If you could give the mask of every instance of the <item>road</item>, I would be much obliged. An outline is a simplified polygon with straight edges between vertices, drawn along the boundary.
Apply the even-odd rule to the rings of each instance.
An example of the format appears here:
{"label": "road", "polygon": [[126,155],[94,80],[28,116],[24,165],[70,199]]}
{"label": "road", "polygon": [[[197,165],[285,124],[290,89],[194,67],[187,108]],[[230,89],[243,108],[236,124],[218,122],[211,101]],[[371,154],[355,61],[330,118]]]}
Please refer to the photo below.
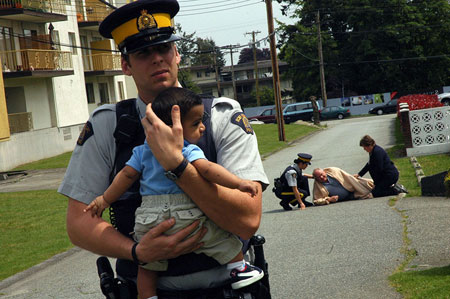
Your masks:
{"label": "road", "polygon": [[[401,298],[389,285],[387,279],[402,259],[400,252],[402,244],[402,228],[400,215],[388,206],[388,198],[343,202],[326,206],[308,208],[304,211],[296,210],[286,212],[279,207],[279,203],[270,189],[263,193],[263,216],[259,232],[265,236],[267,241],[265,251],[270,268],[270,281],[274,298]],[[269,157],[263,163],[271,184],[274,177],[279,176],[286,166],[294,160],[298,152],[306,152],[313,155],[312,164],[305,172],[310,174],[315,167],[337,166],[352,174],[357,173],[368,160],[368,155],[359,145],[360,138],[366,134],[371,135],[381,147],[388,147],[394,144],[394,114],[377,117],[354,118],[327,122],[327,129],[306,138],[288,148]]]}
{"label": "road", "polygon": [[[401,298],[389,285],[386,279],[403,259],[400,250],[402,243],[402,227],[400,215],[387,205],[387,198],[337,203],[332,205],[308,208],[303,211],[295,210],[287,212],[281,209],[269,186],[263,195],[263,216],[259,232],[266,237],[265,253],[269,264],[271,285],[273,298]],[[338,166],[351,173],[357,172],[368,159],[368,155],[359,146],[359,139],[365,134],[370,134],[383,148],[393,144],[394,114],[377,117],[358,118],[327,122],[328,130],[323,130],[292,145],[288,148],[271,155],[264,160],[264,166],[271,182],[284,168],[294,160],[297,152],[307,152],[313,154],[312,165],[305,172],[310,172],[316,167]],[[103,298],[100,293],[95,265],[95,255],[81,250],[74,250],[69,253],[58,256],[45,263],[0,283],[0,298]]]}

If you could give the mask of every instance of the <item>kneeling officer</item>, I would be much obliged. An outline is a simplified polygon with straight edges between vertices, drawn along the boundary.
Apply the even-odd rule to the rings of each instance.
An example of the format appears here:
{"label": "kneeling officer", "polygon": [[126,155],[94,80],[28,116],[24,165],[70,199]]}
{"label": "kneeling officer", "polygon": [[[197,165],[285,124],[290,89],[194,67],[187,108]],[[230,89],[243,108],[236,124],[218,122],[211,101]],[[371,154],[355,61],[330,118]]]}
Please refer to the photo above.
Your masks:
{"label": "kneeling officer", "polygon": [[298,153],[294,163],[286,168],[280,177],[280,186],[274,188],[273,191],[277,197],[281,199],[280,205],[282,206],[284,210],[292,210],[291,206],[299,205],[299,208],[303,210],[308,206],[314,205],[304,199],[310,195],[310,191],[308,182],[308,178],[312,178],[312,176],[301,172],[306,169],[311,163],[312,155],[305,153]]}

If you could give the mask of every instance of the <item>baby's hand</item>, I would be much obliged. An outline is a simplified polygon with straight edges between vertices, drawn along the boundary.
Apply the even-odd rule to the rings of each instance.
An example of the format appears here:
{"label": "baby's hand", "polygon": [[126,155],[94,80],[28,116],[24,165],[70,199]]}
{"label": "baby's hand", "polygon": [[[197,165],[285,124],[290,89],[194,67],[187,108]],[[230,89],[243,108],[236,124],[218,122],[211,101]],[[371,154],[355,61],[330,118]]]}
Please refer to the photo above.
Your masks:
{"label": "baby's hand", "polygon": [[251,194],[252,197],[256,196],[256,195],[258,192],[257,183],[253,181],[249,180],[241,180],[240,185],[239,183],[238,189],[243,192],[247,192]]}
{"label": "baby's hand", "polygon": [[96,215],[99,217],[101,217],[102,213],[105,209],[109,207],[109,205],[104,198],[102,194],[101,196],[99,196],[93,201],[88,205],[86,209],[84,209],[84,212],[91,210],[91,214],[92,216]]}

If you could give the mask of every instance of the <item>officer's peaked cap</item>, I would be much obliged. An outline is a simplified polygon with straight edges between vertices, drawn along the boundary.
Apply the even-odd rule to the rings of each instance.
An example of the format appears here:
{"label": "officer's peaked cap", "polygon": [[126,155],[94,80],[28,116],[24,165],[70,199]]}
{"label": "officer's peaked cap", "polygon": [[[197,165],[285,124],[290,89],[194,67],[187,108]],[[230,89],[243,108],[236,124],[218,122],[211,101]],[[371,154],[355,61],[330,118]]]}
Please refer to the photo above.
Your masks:
{"label": "officer's peaked cap", "polygon": [[308,163],[306,164],[311,165],[310,160],[311,162],[312,156],[312,155],[305,153],[299,153],[297,154],[298,158],[295,160],[299,162]]}
{"label": "officer's peaked cap", "polygon": [[150,46],[179,40],[180,38],[173,34],[174,29],[170,20],[179,12],[179,3],[175,0],[138,0],[122,6],[118,8],[105,18],[100,25],[99,30],[100,34],[106,38],[113,38],[120,50],[124,54],[128,54]]}

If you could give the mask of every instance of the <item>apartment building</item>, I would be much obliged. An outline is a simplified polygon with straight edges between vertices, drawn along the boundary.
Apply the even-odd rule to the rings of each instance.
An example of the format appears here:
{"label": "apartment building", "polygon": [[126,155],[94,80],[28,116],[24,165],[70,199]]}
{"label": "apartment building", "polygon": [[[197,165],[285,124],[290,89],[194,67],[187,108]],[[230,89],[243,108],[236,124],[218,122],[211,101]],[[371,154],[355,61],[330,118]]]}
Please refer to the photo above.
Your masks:
{"label": "apartment building", "polygon": [[[251,95],[252,91],[256,90],[256,76],[253,62],[249,62],[232,66],[224,66],[217,73],[213,65],[195,66],[182,66],[181,70],[189,72],[191,78],[197,85],[201,89],[203,94],[209,94],[217,97],[219,95],[218,90],[220,90],[222,96],[233,98],[244,104],[254,100]],[[258,88],[268,87],[273,90],[273,80],[271,59],[270,60],[258,61],[257,68]],[[283,103],[288,103],[292,101],[291,95],[293,90],[291,80],[287,80],[283,78],[282,74],[288,67],[287,63],[278,60],[280,76],[280,83],[282,94],[282,99]],[[234,90],[236,88],[236,97]],[[233,83],[234,76],[234,85]]]}
{"label": "apartment building", "polygon": [[105,40],[98,32],[98,26],[105,16],[110,13],[111,8],[97,0],[0,0],[0,67],[2,68],[0,84],[0,171],[5,171],[24,163],[60,154],[73,149],[80,132],[90,113],[98,106],[105,103],[114,103],[123,99],[136,96],[136,89],[131,79],[121,73],[120,54],[110,51],[116,49],[112,40]]}

